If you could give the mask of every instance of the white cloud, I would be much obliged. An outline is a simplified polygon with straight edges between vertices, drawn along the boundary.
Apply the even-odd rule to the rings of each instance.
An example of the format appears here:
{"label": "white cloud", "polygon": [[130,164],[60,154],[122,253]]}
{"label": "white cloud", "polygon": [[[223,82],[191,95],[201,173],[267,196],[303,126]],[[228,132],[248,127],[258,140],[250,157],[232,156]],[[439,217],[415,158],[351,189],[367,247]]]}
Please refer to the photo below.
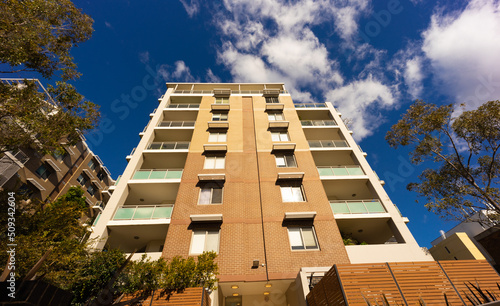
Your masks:
{"label": "white cloud", "polygon": [[186,0],[179,0],[182,4],[184,7],[184,8],[189,16],[189,17],[193,17],[199,10],[200,5],[199,4],[198,0],[190,0],[190,1],[189,5]]}
{"label": "white cloud", "polygon": [[380,110],[390,108],[395,104],[396,100],[392,89],[369,75],[366,79],[354,81],[344,86],[330,91],[326,94],[327,100],[333,103],[345,115],[352,120],[351,127],[354,132],[353,136],[356,140],[360,140],[372,134],[376,128],[380,126],[383,122],[383,117]]}
{"label": "white cloud", "polygon": [[421,98],[421,95],[423,91],[423,86],[422,82],[424,77],[422,70],[422,59],[419,57],[413,57],[415,58],[408,59],[405,64],[404,71],[403,76],[404,74],[404,81],[408,88],[408,92],[411,96],[413,100]]}
{"label": "white cloud", "polygon": [[207,82],[216,83],[220,83],[221,81],[221,80],[218,76],[214,75],[213,71],[209,68],[207,71],[206,78]]}
{"label": "white cloud", "polygon": [[150,57],[148,56],[150,56],[148,51],[143,51],[145,52],[140,52],[138,56],[139,56],[139,58],[140,62],[144,64],[148,64],[150,59]]}
{"label": "white cloud", "polygon": [[500,95],[500,2],[491,0],[472,0],[462,12],[456,12],[448,14],[436,13],[432,16],[430,27],[423,33],[423,43],[422,50],[430,60],[432,69],[438,83],[445,93],[456,97],[457,102],[466,102],[469,107],[475,107],[488,100],[497,99]]}
{"label": "white cloud", "polygon": [[106,21],[104,22],[106,27],[112,29],[113,28],[111,24],[112,23],[110,23]]}
{"label": "white cloud", "polygon": [[175,71],[170,74],[171,78],[172,78],[177,81],[190,82],[198,82],[200,81],[193,77],[188,66],[186,66],[185,62],[181,60],[175,62]]}

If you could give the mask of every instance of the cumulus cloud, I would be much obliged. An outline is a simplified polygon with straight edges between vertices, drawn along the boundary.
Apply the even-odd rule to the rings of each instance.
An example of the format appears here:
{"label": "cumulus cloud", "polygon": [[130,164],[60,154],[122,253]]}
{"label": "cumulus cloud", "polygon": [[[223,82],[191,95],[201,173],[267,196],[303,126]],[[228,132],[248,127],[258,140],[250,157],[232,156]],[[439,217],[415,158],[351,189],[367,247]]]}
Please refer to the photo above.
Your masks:
{"label": "cumulus cloud", "polygon": [[500,2],[491,0],[472,0],[462,12],[445,13],[436,13],[432,16],[430,25],[423,35],[423,44],[422,49],[425,55],[430,61],[435,80],[441,87],[444,92],[455,97],[458,102],[465,102],[468,107],[476,107],[488,100],[497,99],[500,95]]}
{"label": "cumulus cloud", "polygon": [[382,109],[387,109],[394,106],[396,99],[393,93],[393,89],[374,78],[370,75],[365,79],[357,80],[343,86],[330,91],[326,94],[327,100],[331,102],[338,107],[340,111],[348,116],[352,120],[351,127],[354,132],[353,136],[356,140],[360,140],[372,134],[374,130],[383,123],[383,117],[380,111]]}
{"label": "cumulus cloud", "polygon": [[409,94],[413,100],[420,98],[423,90],[423,86],[422,82],[424,77],[422,70],[422,60],[419,56],[406,60],[403,74],[405,83],[407,85]]}

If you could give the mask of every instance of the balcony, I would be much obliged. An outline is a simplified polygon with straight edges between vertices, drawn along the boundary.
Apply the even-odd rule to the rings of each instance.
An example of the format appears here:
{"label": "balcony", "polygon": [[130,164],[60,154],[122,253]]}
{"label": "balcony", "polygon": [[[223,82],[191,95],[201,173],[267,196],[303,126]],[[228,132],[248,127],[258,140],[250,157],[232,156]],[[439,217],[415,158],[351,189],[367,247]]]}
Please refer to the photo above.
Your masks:
{"label": "balcony", "polygon": [[183,109],[181,110],[191,109],[195,110],[199,109],[200,104],[170,104],[166,106],[168,107],[166,108],[171,109]]}
{"label": "balcony", "polygon": [[310,149],[338,149],[349,148],[347,141],[343,140],[310,140],[308,141]]}
{"label": "balcony", "polygon": [[346,201],[330,201],[330,203],[332,210],[335,215],[344,215],[375,214],[386,213],[386,211],[382,204],[377,200],[348,200]]}
{"label": "balcony", "polygon": [[176,179],[180,179],[182,175],[183,170],[181,169],[163,169],[161,170],[154,169],[150,170],[137,170],[132,178],[132,180],[155,180]]}
{"label": "balcony", "polygon": [[333,120],[302,120],[300,121],[302,125],[302,126],[307,128],[310,127],[336,127],[338,126],[336,122]]}
{"label": "balcony", "polygon": [[166,204],[162,205],[148,205],[126,206],[120,207],[116,212],[113,218],[114,221],[133,220],[147,220],[166,219],[170,219],[172,212],[173,208],[173,204]]}
{"label": "balcony", "polygon": [[193,128],[195,124],[195,121],[163,121],[158,124],[158,127],[167,128]]}
{"label": "balcony", "polygon": [[189,148],[190,142],[152,142],[147,148],[147,150],[188,150]]}
{"label": "balcony", "polygon": [[348,166],[337,166],[321,167],[317,167],[320,176],[337,176],[335,177],[342,176],[365,176],[365,174],[361,168],[360,166],[350,165]]}

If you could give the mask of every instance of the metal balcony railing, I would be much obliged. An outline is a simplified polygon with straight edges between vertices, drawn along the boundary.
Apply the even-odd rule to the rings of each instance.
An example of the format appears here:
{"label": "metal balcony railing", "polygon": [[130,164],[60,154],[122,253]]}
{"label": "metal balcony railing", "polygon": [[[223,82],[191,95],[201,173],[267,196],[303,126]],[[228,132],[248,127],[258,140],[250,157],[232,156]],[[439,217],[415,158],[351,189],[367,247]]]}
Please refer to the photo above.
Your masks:
{"label": "metal balcony railing", "polygon": [[362,167],[356,166],[330,166],[328,167],[317,167],[320,176],[352,176],[365,175],[365,174],[361,168]]}
{"label": "metal balcony railing", "polygon": [[[175,89],[174,94],[214,94],[213,90],[176,90]],[[231,94],[262,94],[265,92],[262,90],[231,90]],[[280,90],[279,93],[282,94],[286,94],[289,92],[285,90]]]}
{"label": "metal balcony railing", "polygon": [[163,205],[147,205],[129,206],[125,206],[118,208],[112,220],[142,220],[163,219],[167,219],[171,218],[173,208],[173,204],[165,204]]}
{"label": "metal balcony railing", "polygon": [[303,126],[337,126],[337,123],[333,120],[301,120],[302,127]]}
{"label": "metal balcony railing", "polygon": [[342,148],[349,147],[346,141],[344,140],[311,140],[309,141],[308,141],[310,149],[311,148]]}
{"label": "metal balcony railing", "polygon": [[382,213],[386,213],[384,206],[377,200],[347,200],[345,201],[330,201],[331,208],[334,214],[363,214]]}
{"label": "metal balcony railing", "polygon": [[150,150],[184,150],[189,149],[190,142],[154,142],[149,145],[147,149]]}
{"label": "metal balcony railing", "polygon": [[158,127],[194,127],[195,123],[195,121],[163,121],[158,124]]}
{"label": "metal balcony railing", "polygon": [[198,109],[200,105],[198,104],[170,104],[166,107],[169,108],[187,108]]}
{"label": "metal balcony railing", "polygon": [[325,103],[294,103],[295,108],[325,108],[327,107]]}
{"label": "metal balcony railing", "polygon": [[180,179],[182,175],[183,169],[153,169],[151,170],[137,170],[132,178],[132,179],[136,180],[149,179]]}

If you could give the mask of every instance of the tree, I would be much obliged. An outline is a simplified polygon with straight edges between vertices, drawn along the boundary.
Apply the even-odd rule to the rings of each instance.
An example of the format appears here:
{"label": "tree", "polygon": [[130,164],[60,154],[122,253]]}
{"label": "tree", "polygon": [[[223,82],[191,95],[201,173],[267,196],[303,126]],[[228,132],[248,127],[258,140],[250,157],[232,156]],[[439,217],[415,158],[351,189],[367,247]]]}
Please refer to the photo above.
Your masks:
{"label": "tree", "polygon": [[419,164],[425,161],[432,161],[438,165],[437,169],[425,169],[419,176],[421,181],[417,183],[410,183],[406,188],[411,191],[415,191],[427,200],[425,206],[430,210],[443,217],[456,220],[467,220],[475,210],[488,210],[496,212],[497,216],[500,212],[500,193],[498,187],[500,171],[499,149],[500,145],[500,101],[490,101],[473,110],[464,111],[455,118],[453,105],[438,106],[417,100],[387,134],[386,139],[391,147],[407,146],[411,147],[410,159],[413,164]]}
{"label": "tree", "polygon": [[46,153],[61,148],[61,140],[73,145],[79,140],[78,131],[83,132],[93,129],[96,125],[99,117],[96,105],[85,100],[68,81],[77,79],[79,75],[70,53],[71,48],[91,38],[93,20],[78,9],[68,0],[35,0],[29,1],[7,0],[0,2],[0,63],[9,67],[0,73],[17,73],[31,71],[39,73],[45,78],[60,77],[61,81],[52,86],[48,86],[47,93],[34,82],[22,81],[15,84],[4,82],[0,82],[0,152],[12,150],[28,146]]}

